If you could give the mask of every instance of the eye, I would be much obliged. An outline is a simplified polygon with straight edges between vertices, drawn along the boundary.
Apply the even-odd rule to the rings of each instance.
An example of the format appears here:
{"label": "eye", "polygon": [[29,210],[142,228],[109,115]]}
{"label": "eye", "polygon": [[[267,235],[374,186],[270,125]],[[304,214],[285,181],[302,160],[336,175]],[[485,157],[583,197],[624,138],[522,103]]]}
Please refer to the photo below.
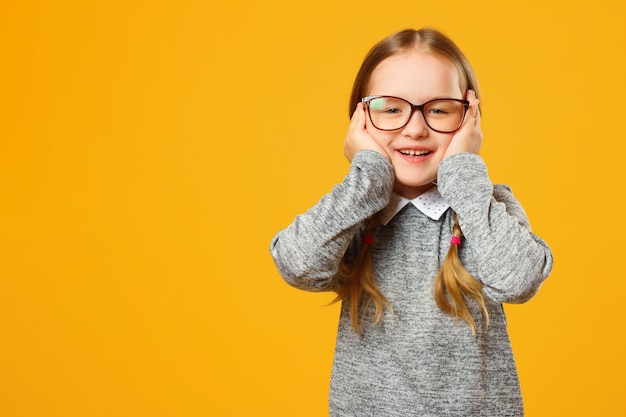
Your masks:
{"label": "eye", "polygon": [[435,115],[444,115],[450,113],[450,109],[440,103],[436,104],[428,110],[429,113]]}
{"label": "eye", "polygon": [[379,97],[381,98],[376,98],[370,101],[369,106],[370,111],[379,115],[379,117],[395,117],[403,114],[406,112],[410,112],[410,104],[407,103],[400,99],[395,98],[391,97]]}
{"label": "eye", "polygon": [[462,103],[450,100],[439,100],[429,104],[426,110],[429,115],[435,117],[446,117],[448,116],[462,114],[463,110],[463,106]]}
{"label": "eye", "polygon": [[402,113],[402,109],[395,107],[394,108],[390,107],[385,109],[384,108],[384,113],[391,114],[398,114]]}

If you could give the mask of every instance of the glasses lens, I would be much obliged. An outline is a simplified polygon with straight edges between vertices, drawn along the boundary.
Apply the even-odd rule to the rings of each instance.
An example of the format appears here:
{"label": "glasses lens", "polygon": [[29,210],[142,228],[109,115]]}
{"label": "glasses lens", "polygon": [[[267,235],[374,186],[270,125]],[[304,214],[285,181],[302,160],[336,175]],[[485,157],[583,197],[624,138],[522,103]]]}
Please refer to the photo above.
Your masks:
{"label": "glasses lens", "polygon": [[401,99],[389,97],[381,97],[379,98],[375,98],[369,101],[369,112],[371,121],[376,128],[383,130],[393,130],[398,129],[404,126],[410,117],[412,112],[412,107],[409,103]]}
{"label": "glasses lens", "polygon": [[426,104],[423,109],[427,124],[434,130],[442,132],[453,132],[459,128],[463,120],[465,112],[465,106],[463,102],[456,101],[452,100],[443,99],[432,101]]}

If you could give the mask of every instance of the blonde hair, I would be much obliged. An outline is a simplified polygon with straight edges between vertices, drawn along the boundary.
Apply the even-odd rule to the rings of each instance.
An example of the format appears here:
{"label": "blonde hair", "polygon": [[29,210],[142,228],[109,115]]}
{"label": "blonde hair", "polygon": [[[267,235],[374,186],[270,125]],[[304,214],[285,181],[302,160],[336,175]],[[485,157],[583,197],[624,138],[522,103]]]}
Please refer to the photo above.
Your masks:
{"label": "blonde hair", "polygon": [[[489,316],[484,295],[482,291],[484,285],[478,281],[465,269],[460,260],[458,252],[459,244],[451,244],[447,254],[437,275],[434,286],[434,294],[435,300],[440,309],[445,313],[455,317],[468,323],[473,333],[476,334],[476,324],[473,316],[466,303],[466,298],[468,297],[476,301],[481,308],[483,314],[485,319],[485,326],[483,330],[486,331],[489,321]],[[457,213],[453,213],[454,223],[452,229],[452,235],[460,240],[463,237],[456,214]]]}
{"label": "blonde hair", "polygon": [[[474,71],[462,51],[447,37],[437,30],[426,28],[417,30],[407,29],[388,36],[373,47],[366,56],[355,79],[350,100],[349,115],[352,115],[361,98],[367,95],[372,72],[382,61],[391,56],[405,52],[413,48],[442,57],[454,64],[457,70],[461,91],[474,90],[479,98],[480,92]],[[339,273],[344,283],[338,290],[336,301],[349,300],[351,304],[351,324],[356,332],[360,333],[366,318],[365,314],[374,306],[373,315],[370,319],[370,325],[380,322],[385,309],[391,310],[391,305],[379,289],[373,271],[370,245],[364,244],[355,260],[349,264],[342,262]],[[434,299],[443,312],[468,323],[473,333],[476,334],[476,323],[467,303],[467,299],[473,299],[481,308],[487,327],[489,318],[481,283],[471,276],[460,261],[457,245],[452,244],[436,277],[434,288]],[[365,222],[365,234],[372,234],[378,223],[375,216]],[[462,238],[462,233],[455,213],[452,235]]]}
{"label": "blonde hair", "polygon": [[[392,310],[391,305],[379,289],[373,272],[371,250],[371,244],[364,243],[355,260],[350,265],[343,261],[340,265],[339,273],[344,283],[337,291],[337,296],[334,303],[348,298],[351,302],[350,311],[351,324],[356,333],[360,333],[362,324],[365,320],[365,315],[372,305],[374,306],[374,313],[371,319],[372,324],[378,323],[382,317],[385,308]],[[373,235],[375,229],[379,223],[377,216],[373,216],[365,222],[364,236]]]}

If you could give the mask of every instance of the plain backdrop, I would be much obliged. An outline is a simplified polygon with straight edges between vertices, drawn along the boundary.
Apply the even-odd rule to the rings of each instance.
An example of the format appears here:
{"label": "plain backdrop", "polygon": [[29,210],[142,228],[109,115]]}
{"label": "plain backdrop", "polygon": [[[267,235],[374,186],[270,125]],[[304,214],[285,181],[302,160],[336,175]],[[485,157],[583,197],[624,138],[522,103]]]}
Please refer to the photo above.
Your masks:
{"label": "plain backdrop", "polygon": [[280,278],[268,253],[271,238],[342,179],[349,167],[343,156],[350,86],[366,51],[381,38],[402,28],[431,26],[453,37],[474,64],[482,89],[483,150],[493,182],[509,184],[528,212],[534,231],[551,244],[556,268],[538,295],[525,305],[506,306],[528,416],[624,416],[624,291],[624,175],[626,92],[626,15],[622,1],[510,1],[384,2],[364,0],[301,2],[279,1],[105,0],[3,1],[0,8],[0,415],[8,417],[193,416],[325,416],[338,310],[331,294],[310,294],[291,289]]}

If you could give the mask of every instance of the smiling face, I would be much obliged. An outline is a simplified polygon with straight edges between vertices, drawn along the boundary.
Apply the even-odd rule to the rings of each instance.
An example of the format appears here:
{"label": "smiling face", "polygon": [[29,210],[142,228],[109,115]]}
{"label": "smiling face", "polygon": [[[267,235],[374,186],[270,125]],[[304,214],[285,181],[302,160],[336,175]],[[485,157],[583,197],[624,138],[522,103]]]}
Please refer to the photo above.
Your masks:
{"label": "smiling face", "polygon": [[[439,133],[432,130],[427,126],[421,112],[415,111],[407,125],[400,129],[392,131],[382,131],[373,126],[368,116],[366,120],[366,130],[386,152],[390,156],[395,175],[394,191],[407,198],[414,198],[431,188],[437,177],[437,169],[455,133]],[[415,104],[421,104],[437,98],[446,98],[465,99],[464,94],[461,90],[457,69],[451,62],[432,54],[415,49],[410,50],[385,58],[372,72],[367,91],[367,96],[382,95],[399,97]]]}

